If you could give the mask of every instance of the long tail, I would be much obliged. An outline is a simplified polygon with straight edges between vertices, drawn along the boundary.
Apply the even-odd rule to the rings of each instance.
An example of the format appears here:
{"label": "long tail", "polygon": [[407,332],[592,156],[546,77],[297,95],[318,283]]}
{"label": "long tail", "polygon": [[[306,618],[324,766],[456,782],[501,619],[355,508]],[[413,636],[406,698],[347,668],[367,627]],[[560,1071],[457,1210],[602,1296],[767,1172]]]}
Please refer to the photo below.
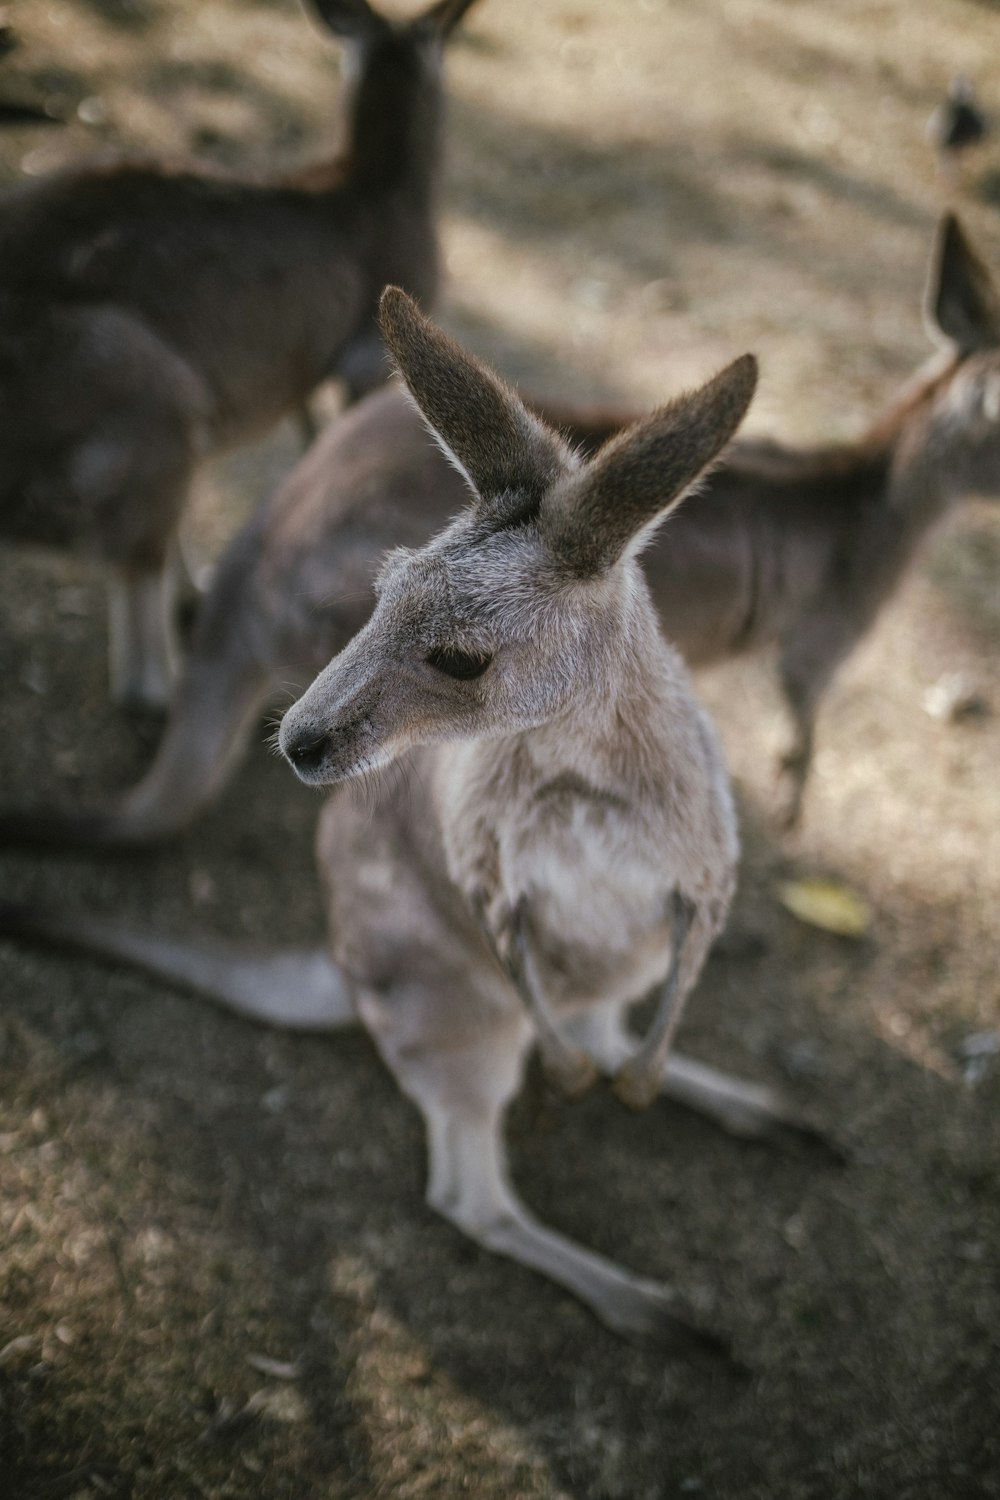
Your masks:
{"label": "long tail", "polygon": [[181,831],[222,788],[273,688],[268,670],[255,662],[227,663],[212,671],[212,663],[193,662],[182,678],[155,758],[146,776],[109,806],[79,810],[0,811],[0,845],[55,849],[69,847],[98,849],[137,848],[159,842]]}
{"label": "long tail", "polygon": [[0,845],[30,846],[37,849],[73,847],[114,849],[145,846],[178,833],[218,793],[231,771],[262,708],[275,691],[271,670],[264,664],[280,632],[280,612],[267,607],[270,596],[255,587],[265,536],[266,515],[260,512],[232,542],[220,562],[215,578],[198,611],[188,658],[176,689],[165,730],[151,768],[138,783],[107,806],[80,810],[0,809]]}
{"label": "long tail", "polygon": [[327,1030],[353,1024],[356,1020],[349,983],[324,950],[287,950],[259,954],[217,941],[188,941],[144,930],[114,919],[0,902],[0,936],[48,948],[63,948],[113,963],[123,963],[212,1000],[248,1018],[294,1030]]}

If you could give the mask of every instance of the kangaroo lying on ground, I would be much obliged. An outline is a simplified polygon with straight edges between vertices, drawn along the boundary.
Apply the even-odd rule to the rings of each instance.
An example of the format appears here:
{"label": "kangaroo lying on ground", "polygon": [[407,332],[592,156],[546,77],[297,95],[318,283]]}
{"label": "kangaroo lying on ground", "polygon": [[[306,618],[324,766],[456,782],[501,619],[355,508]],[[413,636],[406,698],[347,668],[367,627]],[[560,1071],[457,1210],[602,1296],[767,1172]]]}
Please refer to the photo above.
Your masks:
{"label": "kangaroo lying on ground", "polygon": [[[800,451],[758,441],[736,441],[705,482],[697,505],[684,505],[643,554],[643,566],[666,632],[692,666],[705,665],[776,643],[782,684],[797,729],[786,763],[789,821],[797,817],[810,764],[816,708],[837,667],[869,628],[934,523],[965,495],[1000,493],[1000,298],[954,218],[941,225],[930,276],[926,308],[948,347],[925,366],[860,440],[836,447]],[[199,615],[188,659],[157,757],[146,777],[107,810],[0,814],[0,842],[98,847],[145,844],[180,831],[220,789],[261,709],[291,683],[300,687],[365,624],[373,604],[372,583],[381,555],[390,544],[420,545],[464,502],[464,482],[431,441],[403,393],[391,386],[369,397],[323,434],[269,504],[251,520],[227,551]],[[542,403],[536,406],[590,453],[622,425],[623,418]]]}
{"label": "kangaroo lying on ground", "polygon": [[178,524],[196,467],[296,409],[319,381],[335,375],[357,396],[388,376],[375,322],[378,295],[387,281],[399,282],[425,303],[433,299],[439,274],[434,222],[441,110],[441,44],[474,0],[440,0],[408,24],[386,21],[364,0],[312,0],[326,26],[347,44],[353,60],[346,150],[332,161],[268,182],[245,181],[157,164],[77,166],[6,192],[0,211],[0,535],[17,540],[90,550],[111,567],[110,640],[112,691],[119,701],[158,705],[167,701],[176,665],[171,564]]}
{"label": "kangaroo lying on ground", "polygon": [[[331,798],[322,817],[317,850],[328,895],[332,954],[252,960],[149,936],[113,921],[4,909],[2,929],[121,957],[207,992],[244,1014],[299,1027],[339,1026],[359,1017],[428,1126],[428,1202],[472,1238],[541,1272],[576,1294],[613,1330],[638,1339],[703,1339],[675,1317],[670,1291],[576,1245],[528,1215],[507,1177],[501,1131],[534,1036],[547,1065],[572,1092],[587,1086],[598,1069],[614,1074],[619,1095],[638,1107],[662,1090],[694,1104],[741,1133],[763,1133],[783,1119],[771,1095],[667,1054],[685,999],[725,918],[735,883],[737,836],[727,777],[711,726],[694,699],[680,657],[663,640],[637,558],[652,531],[719,451],[744,415],[757,379],[753,358],[739,359],[708,384],[637,423],[585,463],[505,387],[428,322],[404,293],[392,288],[383,297],[383,328],[414,398],[472,492],[471,504],[423,549],[391,551],[380,572],[372,619],[283,718],[280,746],[303,780],[321,786],[367,775],[405,755],[410,775],[370,813],[348,794]],[[635,1047],[623,1025],[629,1004],[652,990],[658,997],[648,1036]]]}

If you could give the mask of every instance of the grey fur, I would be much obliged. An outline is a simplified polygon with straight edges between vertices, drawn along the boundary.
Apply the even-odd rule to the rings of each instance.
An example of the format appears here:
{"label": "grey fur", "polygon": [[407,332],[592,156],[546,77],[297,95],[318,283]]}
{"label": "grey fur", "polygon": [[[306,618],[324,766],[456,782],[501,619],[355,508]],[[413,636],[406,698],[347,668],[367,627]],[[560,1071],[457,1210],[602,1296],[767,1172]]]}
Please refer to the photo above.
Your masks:
{"label": "grey fur", "polygon": [[376,323],[377,299],[386,281],[398,281],[428,305],[437,293],[438,261],[435,226],[441,108],[440,47],[468,3],[435,4],[411,22],[389,22],[363,0],[325,0],[316,8],[357,58],[349,93],[347,150],[331,161],[269,181],[239,180],[162,164],[91,163],[14,187],[0,200],[0,536],[93,552],[116,573],[119,604],[112,616],[112,688],[118,700],[164,703],[177,665],[168,582],[174,539],[194,473],[207,459],[255,435],[304,402],[317,382],[336,376],[353,399],[386,378],[388,371]]}
{"label": "grey fur", "polygon": [[[817,710],[833,676],[892,596],[929,532],[966,495],[1000,496],[1000,333],[993,335],[982,266],[962,291],[963,255],[943,261],[947,230],[941,227],[925,300],[933,318],[945,275],[964,304],[986,309],[969,331],[977,350],[964,351],[935,323],[945,348],[916,374],[859,441],[810,451],[757,440],[733,442],[703,482],[697,504],[683,504],[644,548],[641,561],[663,628],[691,666],[705,666],[771,645],[796,732],[785,766],[788,820],[799,813],[811,759]],[[148,775],[106,811],[0,814],[0,842],[99,845],[138,844],[177,833],[219,790],[261,705],[289,686],[299,690],[363,626],[374,604],[373,581],[381,555],[390,545],[420,546],[468,501],[468,488],[425,435],[421,420],[398,389],[392,386],[371,396],[326,431],[276,494],[230,546],[204,603],[163,741]],[[548,402],[534,404],[578,445],[593,453],[624,424],[623,416]]]}
{"label": "grey fur", "polygon": [[[749,356],[620,437],[611,462],[581,467],[568,456],[551,476],[559,445],[500,383],[435,328],[397,288],[383,295],[386,336],[420,408],[426,404],[466,472],[486,473],[492,487],[424,548],[391,553],[381,571],[372,619],[283,718],[279,744],[303,780],[315,785],[342,782],[408,755],[413,773],[405,790],[382,798],[374,817],[361,819],[350,799],[333,798],[323,813],[319,844],[335,959],[353,981],[358,1011],[398,1081],[423,1112],[429,1129],[429,1201],[477,1241],[545,1272],[581,1296],[611,1328],[637,1337],[677,1330],[664,1292],[594,1257],[531,1220],[506,1177],[500,1129],[533,1031],[553,1072],[573,1089],[597,1075],[600,1060],[563,1037],[566,1019],[589,1013],[618,1018],[653,985],[671,979],[655,1041],[623,1079],[631,1102],[645,1103],[662,1088],[670,1037],[733,895],[738,847],[735,819],[721,754],[676,653],[663,641],[621,517],[638,532],[667,511],[730,437],[752,397],[757,369]],[[576,494],[590,528],[608,531],[603,565],[582,575],[567,539]],[[534,511],[498,528],[492,501],[515,492],[537,494]],[[473,676],[434,664],[445,650],[487,664]]]}
{"label": "grey fur", "polygon": [[[666,980],[666,1007],[653,1038],[654,1082],[742,1135],[782,1131],[791,1121],[774,1095],[666,1053],[665,1046],[733,894],[737,839],[728,783],[711,728],[692,697],[681,661],[660,635],[637,563],[628,549],[600,575],[582,578],[546,537],[548,490],[541,494],[536,518],[497,531],[473,505],[421,551],[394,554],[382,572],[376,611],[360,636],[327,669],[282,724],[283,745],[313,782],[342,777],[413,747],[409,790],[383,800],[372,817],[343,795],[330,799],[321,821],[318,854],[328,893],[333,965],[299,954],[255,962],[93,918],[0,909],[0,931],[123,959],[207,993],[243,1014],[292,1026],[341,1025],[354,1010],[428,1125],[428,1202],[481,1244],[538,1270],[579,1296],[608,1326],[626,1337],[717,1351],[716,1343],[678,1318],[670,1289],[633,1275],[545,1227],[526,1212],[507,1176],[501,1132],[504,1109],[518,1086],[533,1031],[514,976],[530,967],[553,1031],[600,1072],[618,1073],[634,1054],[622,1022],[629,1005],[657,980]],[[728,438],[753,389],[753,367],[740,360],[715,384],[719,422],[710,432],[701,394],[688,398],[697,439],[687,443],[689,480]],[[425,659],[442,640],[492,652],[490,666],[478,677],[453,681]],[[567,523],[567,485],[588,475],[567,466],[560,479],[560,534]],[[432,365],[450,359],[450,345],[429,333],[423,348]],[[645,1103],[650,1074],[623,1075]],[[665,419],[685,444],[681,403]],[[419,395],[428,372],[418,362],[409,369]],[[526,471],[521,445],[510,454],[512,472]]]}
{"label": "grey fur", "polygon": [[970,243],[957,217],[948,213],[942,220],[936,244],[927,312],[931,324],[966,354],[1000,345],[1000,300],[988,269]]}

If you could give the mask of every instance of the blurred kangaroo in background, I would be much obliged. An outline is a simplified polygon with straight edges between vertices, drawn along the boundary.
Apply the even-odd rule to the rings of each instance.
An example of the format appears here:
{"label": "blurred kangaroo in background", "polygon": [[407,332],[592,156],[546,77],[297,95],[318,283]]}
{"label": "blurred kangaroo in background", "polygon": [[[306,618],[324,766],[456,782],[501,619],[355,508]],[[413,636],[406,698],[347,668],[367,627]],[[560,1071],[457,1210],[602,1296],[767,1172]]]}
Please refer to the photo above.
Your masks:
{"label": "blurred kangaroo in background", "polygon": [[[427,1125],[429,1203],[480,1244],[532,1267],[578,1295],[612,1330],[640,1339],[707,1341],[675,1317],[670,1291],[582,1248],[533,1219],[517,1196],[505,1169],[502,1126],[533,1038],[564,1087],[576,1093],[606,1070],[625,1101],[642,1107],[665,1088],[743,1133],[763,1132],[782,1122],[768,1093],[667,1055],[681,1009],[729,910],[739,845],[727,777],[710,723],[695,701],[680,657],[664,640],[636,557],[655,527],[728,440],[747,408],[756,382],[756,362],[745,355],[704,386],[631,426],[587,464],[494,377],[425,319],[411,299],[394,287],[383,296],[383,331],[416,402],[471,490],[471,503],[423,549],[390,551],[378,577],[375,613],[282,720],[280,746],[302,780],[320,787],[363,776],[406,756],[409,775],[371,811],[350,795],[331,798],[321,820],[317,852],[328,897],[332,958],[286,955],[256,964],[143,934],[113,921],[10,909],[0,912],[2,929],[126,958],[208,992],[242,1013],[293,1026],[333,1026],[359,1017]],[[623,1026],[630,1003],[653,990],[658,998],[648,1034],[636,1047]]]}
{"label": "blurred kangaroo in background", "polygon": [[[940,226],[927,291],[927,317],[945,343],[858,441],[826,448],[800,449],[738,439],[704,482],[697,505],[682,506],[641,559],[665,632],[691,666],[705,665],[776,644],[781,681],[795,726],[795,741],[785,763],[788,821],[798,817],[811,757],[816,709],[836,669],[871,625],[935,522],[965,495],[1000,495],[1000,296],[954,217]],[[390,545],[420,545],[464,503],[465,483],[430,440],[402,391],[390,386],[365,400],[328,430],[230,546],[202,608],[164,738],[150,772],[115,804],[104,810],[0,814],[0,842],[36,845],[138,846],[179,832],[220,789],[261,709],[291,683],[300,687],[363,626],[374,604],[373,581],[381,555]],[[590,454],[624,422],[623,417],[543,402],[534,405]]]}
{"label": "blurred kangaroo in background", "polygon": [[377,297],[387,281],[402,284],[424,303],[433,300],[439,276],[434,207],[439,164],[441,44],[474,0],[439,0],[408,23],[389,22],[363,0],[311,0],[326,26],[348,46],[347,148],[331,161],[261,183],[155,163],[76,166],[8,191],[0,201],[0,535],[17,540],[89,550],[110,566],[110,648],[112,692],[118,701],[157,706],[167,701],[176,664],[171,565],[178,524],[197,466],[273,424],[327,377],[338,377],[355,396],[388,376],[376,327]]}

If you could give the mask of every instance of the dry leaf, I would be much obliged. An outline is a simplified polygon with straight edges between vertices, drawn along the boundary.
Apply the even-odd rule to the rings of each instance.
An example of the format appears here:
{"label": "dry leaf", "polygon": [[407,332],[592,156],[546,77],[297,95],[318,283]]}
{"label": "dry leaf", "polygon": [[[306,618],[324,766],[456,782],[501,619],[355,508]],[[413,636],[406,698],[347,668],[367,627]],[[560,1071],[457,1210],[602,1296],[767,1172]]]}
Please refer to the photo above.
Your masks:
{"label": "dry leaf", "polygon": [[975,682],[965,672],[948,672],[941,677],[924,692],[922,700],[924,710],[930,716],[942,722],[951,723],[971,717],[982,717],[988,713],[989,704]]}
{"label": "dry leaf", "polygon": [[253,1353],[246,1356],[246,1362],[259,1372],[277,1379],[292,1381],[297,1380],[302,1376],[304,1367],[301,1359],[291,1362],[279,1361],[263,1354]]}
{"label": "dry leaf", "polygon": [[31,1349],[36,1344],[36,1337],[32,1335],[22,1335],[12,1339],[0,1349],[0,1369],[12,1362],[20,1355]]}
{"label": "dry leaf", "polygon": [[304,1399],[293,1386],[286,1385],[272,1389],[262,1388],[251,1395],[244,1409],[245,1413],[283,1424],[295,1424],[307,1420],[309,1416],[309,1407]]}
{"label": "dry leaf", "polygon": [[839,935],[856,938],[862,936],[870,927],[871,913],[867,903],[853,890],[835,881],[816,878],[807,878],[781,882],[777,888],[778,898],[782,905],[800,920],[808,924]]}

